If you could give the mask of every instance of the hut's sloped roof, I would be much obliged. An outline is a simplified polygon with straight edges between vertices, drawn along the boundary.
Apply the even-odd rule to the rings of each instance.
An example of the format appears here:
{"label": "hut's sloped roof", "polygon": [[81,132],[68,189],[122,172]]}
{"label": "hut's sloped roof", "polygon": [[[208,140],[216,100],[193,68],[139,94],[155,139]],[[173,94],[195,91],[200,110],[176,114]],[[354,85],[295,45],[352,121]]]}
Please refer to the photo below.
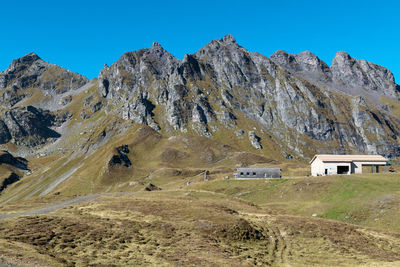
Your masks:
{"label": "hut's sloped roof", "polygon": [[318,154],[314,156],[310,162],[310,164],[317,158],[324,162],[347,162],[368,161],[376,161],[383,162],[381,161],[386,161],[388,160],[384,157],[380,155],[338,155],[322,154]]}
{"label": "hut's sloped roof", "polygon": [[280,170],[280,168],[237,168],[237,171],[265,171]]}

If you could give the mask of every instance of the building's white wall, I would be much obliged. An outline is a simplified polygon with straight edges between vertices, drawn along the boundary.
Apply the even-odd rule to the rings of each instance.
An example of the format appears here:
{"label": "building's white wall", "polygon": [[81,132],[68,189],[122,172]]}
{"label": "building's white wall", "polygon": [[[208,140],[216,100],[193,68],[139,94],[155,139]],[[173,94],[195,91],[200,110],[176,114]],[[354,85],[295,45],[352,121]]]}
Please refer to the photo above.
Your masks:
{"label": "building's white wall", "polygon": [[348,174],[352,173],[351,172],[351,163],[343,162],[326,162],[324,163],[323,174],[325,171],[325,169],[328,169],[328,175],[338,174],[337,173],[337,167],[340,166],[348,166],[349,170]]}
{"label": "building's white wall", "polygon": [[312,176],[325,175],[325,169],[327,169],[328,173],[328,175],[332,175],[337,174],[337,166],[348,166],[349,168],[349,173],[347,174],[350,174],[352,169],[351,168],[351,163],[347,162],[323,162],[317,158],[317,159],[314,160],[311,165],[311,174]]}
{"label": "building's white wall", "polygon": [[337,167],[340,166],[348,166],[349,168],[349,173],[347,174],[354,173],[358,173],[358,174],[362,173],[362,166],[365,165],[369,165],[382,166],[386,165],[386,161],[374,161],[368,162],[364,161],[346,162],[325,162],[321,161],[318,157],[312,162],[311,167],[311,175],[314,176],[321,175],[325,175],[325,169],[329,170],[328,171],[328,175],[337,174]]}
{"label": "building's white wall", "polygon": [[323,162],[319,159],[317,158],[312,162],[311,167],[311,175],[313,176],[317,176],[319,174],[323,173]]}
{"label": "building's white wall", "polygon": [[354,166],[354,173],[359,174],[363,173],[362,172],[362,163],[360,162],[353,162]]}

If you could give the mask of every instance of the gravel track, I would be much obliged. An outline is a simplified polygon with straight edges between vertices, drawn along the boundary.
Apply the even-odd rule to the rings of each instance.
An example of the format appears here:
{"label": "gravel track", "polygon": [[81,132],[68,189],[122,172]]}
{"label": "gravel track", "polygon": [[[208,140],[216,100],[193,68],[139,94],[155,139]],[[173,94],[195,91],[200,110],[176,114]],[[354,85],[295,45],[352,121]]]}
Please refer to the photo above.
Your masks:
{"label": "gravel track", "polygon": [[80,164],[80,165],[68,171],[62,175],[60,176],[47,187],[40,195],[41,196],[47,195],[49,193],[61,183],[71,178],[71,177],[77,170],[83,166],[83,164]]}
{"label": "gravel track", "polygon": [[5,214],[0,214],[0,221],[7,218],[11,218],[25,216],[40,215],[47,214],[66,207],[78,203],[90,201],[103,196],[110,196],[119,195],[134,194],[134,192],[118,192],[116,193],[102,193],[90,195],[80,196],[53,204],[47,205],[40,208],[24,212],[19,213]]}
{"label": "gravel track", "polygon": [[22,267],[19,265],[17,265],[10,263],[3,259],[0,259],[0,267]]}

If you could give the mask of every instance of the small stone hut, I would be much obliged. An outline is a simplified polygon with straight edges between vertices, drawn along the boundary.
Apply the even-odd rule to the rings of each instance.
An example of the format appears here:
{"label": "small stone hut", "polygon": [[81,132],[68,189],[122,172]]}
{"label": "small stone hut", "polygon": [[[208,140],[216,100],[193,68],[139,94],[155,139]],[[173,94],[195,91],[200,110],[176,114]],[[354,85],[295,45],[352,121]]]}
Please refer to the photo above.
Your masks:
{"label": "small stone hut", "polygon": [[281,169],[279,168],[238,168],[236,173],[234,174],[235,178],[241,179],[245,179],[264,178],[262,179],[269,178],[281,178]]}

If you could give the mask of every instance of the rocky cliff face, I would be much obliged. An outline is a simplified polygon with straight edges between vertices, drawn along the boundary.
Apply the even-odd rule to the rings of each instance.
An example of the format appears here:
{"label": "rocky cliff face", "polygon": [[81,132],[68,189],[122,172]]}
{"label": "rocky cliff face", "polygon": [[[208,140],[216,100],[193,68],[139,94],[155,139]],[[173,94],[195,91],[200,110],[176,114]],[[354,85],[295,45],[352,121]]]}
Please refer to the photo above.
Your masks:
{"label": "rocky cliff face", "polygon": [[75,90],[81,87],[88,82],[88,79],[76,73],[74,73],[58,66],[45,62],[39,58],[39,56],[33,53],[31,53],[23,57],[15,60],[10,65],[8,69],[0,73],[0,91],[3,91],[0,98],[0,105],[8,107],[12,107],[20,101],[33,95],[32,89],[40,89],[43,95],[62,94],[70,90]]}
{"label": "rocky cliff face", "polygon": [[45,143],[48,139],[61,137],[60,134],[50,128],[58,123],[62,123],[64,121],[47,111],[30,106],[26,106],[28,107],[14,108],[1,115],[0,126],[0,143],[6,143],[9,141],[17,145],[22,145],[31,147],[40,145]]}
{"label": "rocky cliff face", "polygon": [[[260,127],[259,131],[272,134],[286,146],[300,155],[305,156],[307,147],[313,146],[314,152],[324,152],[335,153],[353,151],[372,153],[393,153],[393,147],[399,147],[399,120],[376,105],[375,100],[380,96],[399,97],[398,88],[390,71],[372,63],[351,58],[347,53],[339,52],[334,59],[331,68],[311,52],[303,52],[297,55],[290,55],[283,51],[276,52],[270,59],[258,53],[251,53],[239,46],[232,36],[228,35],[221,39],[212,41],[193,55],[186,55],[182,61],[175,58],[156,43],[150,48],[124,54],[115,64],[102,70],[99,76],[99,90],[113,107],[118,106],[117,111],[120,116],[128,120],[150,125],[153,129],[166,131],[177,130],[183,132],[191,129],[203,136],[212,136],[222,127],[236,131],[238,118],[255,121]],[[164,115],[164,119],[156,121],[155,110]],[[253,132],[250,136],[261,135]],[[374,96],[370,99],[368,93]],[[363,96],[364,90],[368,95]]]}
{"label": "rocky cliff face", "polygon": [[372,91],[378,95],[383,94],[392,97],[399,97],[399,91],[397,85],[395,84],[394,77],[390,70],[370,62],[363,60],[357,60],[353,58],[347,53],[342,51],[337,53],[331,64],[331,69],[333,80],[337,83],[342,83],[348,85],[352,85],[355,87],[359,87],[367,91]]}
{"label": "rocky cliff face", "polygon": [[[70,91],[76,90],[84,85],[88,83],[88,79],[83,76],[42,60],[33,52],[18,59],[14,60],[6,70],[0,73],[0,144],[4,144],[8,142],[18,145],[32,147],[45,144],[46,142],[62,136],[51,128],[64,122],[66,118],[51,112],[47,109],[57,109],[60,105],[53,107],[47,103],[57,96],[62,96]],[[29,104],[36,98],[36,106],[44,106],[49,108],[37,108]]]}
{"label": "rocky cliff face", "polygon": [[355,96],[360,95],[366,95],[372,98],[382,96],[382,95],[395,98],[399,97],[399,88],[396,84],[393,75],[390,70],[383,67],[367,61],[354,59],[348,53],[341,51],[337,53],[332,62],[330,67],[316,56],[308,51],[303,52],[297,55],[288,54],[284,51],[278,51],[271,56],[271,60],[291,73],[304,78],[310,82],[335,91],[339,90],[344,93]]}
{"label": "rocky cliff face", "polygon": [[[382,104],[380,98],[385,97],[397,102],[400,96],[399,87],[395,82],[393,75],[389,70],[367,61],[354,59],[345,52],[338,52],[330,67],[308,50],[295,56],[279,50],[269,58],[257,53],[251,53],[239,45],[230,34],[219,40],[213,40],[194,54],[185,56],[182,61],[176,58],[155,42],[150,48],[123,54],[119,60],[110,66],[106,66],[99,74],[97,91],[88,91],[89,81],[80,75],[42,61],[36,54],[30,54],[12,62],[9,68],[0,74],[0,143],[12,142],[18,145],[34,147],[60,137],[56,128],[66,121],[72,130],[77,124],[81,126],[100,111],[111,120],[116,117],[135,123],[148,125],[158,132],[169,135],[188,133],[218,139],[229,133],[238,140],[247,139],[249,146],[261,153],[268,153],[268,143],[273,143],[282,149],[282,155],[294,154],[307,159],[315,153],[341,153],[348,152],[375,153],[396,156],[400,151],[400,119],[391,113],[390,107]],[[41,99],[36,105],[30,103],[40,93]],[[114,125],[107,135],[120,132]],[[79,135],[84,135],[88,130],[87,126]],[[66,130],[65,135],[72,134]]]}

